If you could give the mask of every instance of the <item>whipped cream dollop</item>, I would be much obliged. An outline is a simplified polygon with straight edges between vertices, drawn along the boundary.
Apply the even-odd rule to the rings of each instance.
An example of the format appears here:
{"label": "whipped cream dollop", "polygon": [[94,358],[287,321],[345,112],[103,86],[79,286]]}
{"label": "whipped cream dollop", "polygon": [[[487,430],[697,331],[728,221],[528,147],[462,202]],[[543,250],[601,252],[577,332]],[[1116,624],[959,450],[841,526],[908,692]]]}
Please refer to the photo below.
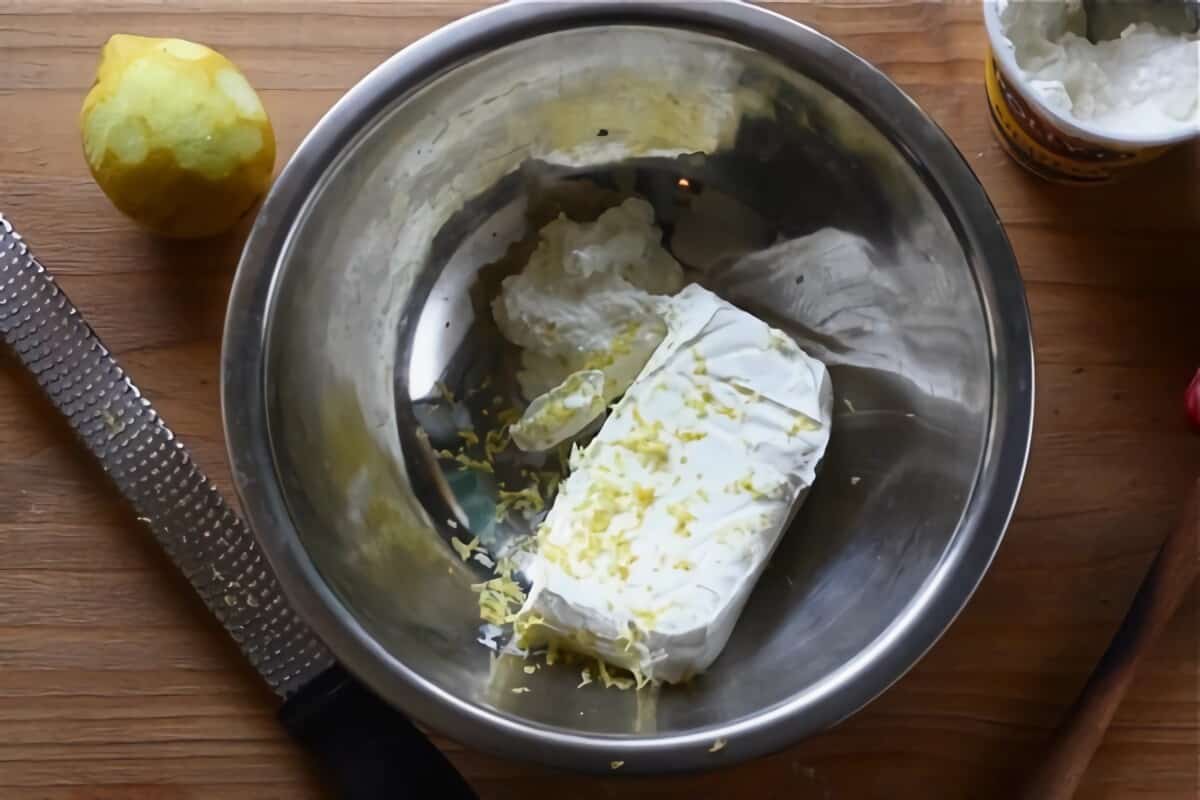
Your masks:
{"label": "whipped cream dollop", "polygon": [[[521,272],[505,279],[493,304],[493,315],[504,337],[522,348],[518,379],[534,413],[545,412],[549,406],[536,398],[558,387],[552,410],[570,407],[576,412],[567,429],[581,430],[590,420],[581,420],[579,409],[595,405],[589,397],[571,401],[564,386],[574,373],[596,370],[604,375],[603,400],[612,401],[624,392],[667,332],[656,308],[661,296],[676,293],[683,285],[682,268],[661,244],[662,232],[654,223],[654,211],[646,201],[632,197],[589,223],[579,223],[562,216],[540,229],[538,246]],[[546,418],[522,422],[526,430],[546,430]],[[574,385],[588,393],[592,384],[582,379]],[[536,444],[552,447],[554,443],[540,436]],[[592,419],[605,409],[602,402]]]}
{"label": "whipped cream dollop", "polygon": [[1051,109],[1101,133],[1116,137],[1168,136],[1180,132],[1200,130],[1200,36],[1173,32],[1145,22],[1130,25],[1119,38],[1094,44],[1086,38],[1086,16],[1081,0],[995,0],[1002,28],[1029,89]]}
{"label": "whipped cream dollop", "polygon": [[831,428],[832,386],[824,365],[804,353],[788,336],[695,284],[673,297],[659,299],[652,305],[667,327],[666,336],[587,448],[572,453],[571,470],[537,536],[537,548],[524,568],[531,588],[514,624],[520,648],[555,644],[631,670],[642,680],[677,682],[704,671],[720,654],[751,591],[783,533],[827,446]]}

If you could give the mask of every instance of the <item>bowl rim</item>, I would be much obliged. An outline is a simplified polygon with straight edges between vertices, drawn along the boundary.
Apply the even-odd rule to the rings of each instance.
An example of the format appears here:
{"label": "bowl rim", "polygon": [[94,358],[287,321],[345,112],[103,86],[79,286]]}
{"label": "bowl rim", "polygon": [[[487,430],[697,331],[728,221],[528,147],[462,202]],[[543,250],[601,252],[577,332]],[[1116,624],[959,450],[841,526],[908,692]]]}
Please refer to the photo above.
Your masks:
{"label": "bowl rim", "polygon": [[[737,0],[691,3],[591,0],[579,4],[510,2],[455,21],[395,54],[361,80],[327,112],[301,143],[278,177],[252,227],[234,278],[225,325],[221,359],[221,399],[227,447],[236,491],[251,527],[291,604],[347,669],[379,695],[423,724],[475,748],[507,757],[593,772],[609,772],[612,761],[624,761],[622,772],[663,772],[717,767],[769,753],[840,722],[874,699],[914,666],[962,610],[991,563],[1013,513],[1028,458],[1033,426],[1034,360],[1029,312],[1017,263],[1000,222],[979,181],[948,137],[906,94],[869,63],[813,29],[775,13]],[[972,493],[953,538],[929,578],[885,631],[839,670],[791,699],[736,720],[680,734],[637,737],[571,732],[519,719],[460,698],[420,676],[376,642],[322,580],[292,524],[275,468],[268,428],[265,384],[268,330],[280,256],[285,253],[303,208],[347,144],[393,100],[462,61],[542,33],[604,25],[650,25],[703,32],[757,49],[817,80],[871,121],[904,155],[947,214],[973,268],[991,344],[992,384],[987,440]],[[718,752],[709,752],[717,738],[729,744]]]}

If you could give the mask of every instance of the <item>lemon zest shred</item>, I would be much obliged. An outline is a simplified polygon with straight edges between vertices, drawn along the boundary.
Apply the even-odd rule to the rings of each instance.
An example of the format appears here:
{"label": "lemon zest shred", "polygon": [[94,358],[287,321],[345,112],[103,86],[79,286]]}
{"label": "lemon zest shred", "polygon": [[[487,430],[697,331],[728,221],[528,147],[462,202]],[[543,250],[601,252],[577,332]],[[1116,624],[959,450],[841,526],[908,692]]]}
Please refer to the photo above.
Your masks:
{"label": "lemon zest shred", "polygon": [[481,550],[479,538],[475,537],[468,542],[464,543],[457,537],[451,537],[450,542],[451,546],[463,561],[467,561],[475,550]]}
{"label": "lemon zest shred", "polygon": [[489,461],[494,461],[495,457],[501,452],[506,449],[511,440],[508,427],[506,424],[504,427],[491,430],[485,436],[484,446],[485,458]]}
{"label": "lemon zest shred", "polygon": [[667,513],[674,518],[676,522],[675,533],[682,536],[687,537],[691,536],[689,525],[697,519],[695,515],[682,506],[682,504],[677,503],[668,505],[667,509]]}
{"label": "lemon zest shred", "polygon": [[608,672],[605,662],[601,660],[597,660],[598,670],[600,678],[606,688],[616,688],[623,691],[634,687],[634,680],[612,675]]}
{"label": "lemon zest shred", "polygon": [[612,443],[640,456],[648,467],[664,467],[669,459],[669,449],[666,443],[659,438],[663,426],[661,420],[650,424],[644,420],[636,407],[633,407],[633,416],[635,425],[633,430],[624,438]]}
{"label": "lemon zest shred", "polygon": [[494,469],[492,465],[486,461],[472,458],[464,453],[454,453],[448,450],[443,449],[435,451],[437,455],[442,458],[452,460],[456,462],[465,469],[476,469],[485,472],[494,473]]}
{"label": "lemon zest shred", "polygon": [[820,423],[801,413],[797,413],[792,425],[788,432],[788,436],[794,436],[800,433],[815,431],[820,429]]}

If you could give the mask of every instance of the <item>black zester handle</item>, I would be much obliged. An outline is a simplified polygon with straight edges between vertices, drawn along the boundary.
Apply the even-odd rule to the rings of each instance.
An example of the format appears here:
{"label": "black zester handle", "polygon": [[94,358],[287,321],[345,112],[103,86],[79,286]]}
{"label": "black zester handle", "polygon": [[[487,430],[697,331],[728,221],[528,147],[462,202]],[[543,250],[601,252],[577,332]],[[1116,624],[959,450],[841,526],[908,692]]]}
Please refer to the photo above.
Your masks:
{"label": "black zester handle", "polygon": [[286,698],[333,664],[331,654],[289,607],[272,572],[247,527],[197,467],[186,450],[122,370],[47,271],[32,254],[10,223],[0,214],[0,337],[30,372],[147,527],[274,692]]}

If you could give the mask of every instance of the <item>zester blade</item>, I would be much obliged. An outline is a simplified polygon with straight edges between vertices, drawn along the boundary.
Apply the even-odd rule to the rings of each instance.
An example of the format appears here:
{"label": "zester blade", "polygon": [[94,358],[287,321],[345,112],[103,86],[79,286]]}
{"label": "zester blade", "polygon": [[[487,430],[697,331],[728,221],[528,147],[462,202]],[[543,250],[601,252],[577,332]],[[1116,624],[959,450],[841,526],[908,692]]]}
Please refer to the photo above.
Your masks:
{"label": "zester blade", "polygon": [[114,359],[44,267],[39,263],[12,225],[0,213],[0,336],[37,382],[187,580],[275,693],[286,698],[334,663],[331,654],[287,604],[276,579],[247,526],[194,463],[190,455]]}

